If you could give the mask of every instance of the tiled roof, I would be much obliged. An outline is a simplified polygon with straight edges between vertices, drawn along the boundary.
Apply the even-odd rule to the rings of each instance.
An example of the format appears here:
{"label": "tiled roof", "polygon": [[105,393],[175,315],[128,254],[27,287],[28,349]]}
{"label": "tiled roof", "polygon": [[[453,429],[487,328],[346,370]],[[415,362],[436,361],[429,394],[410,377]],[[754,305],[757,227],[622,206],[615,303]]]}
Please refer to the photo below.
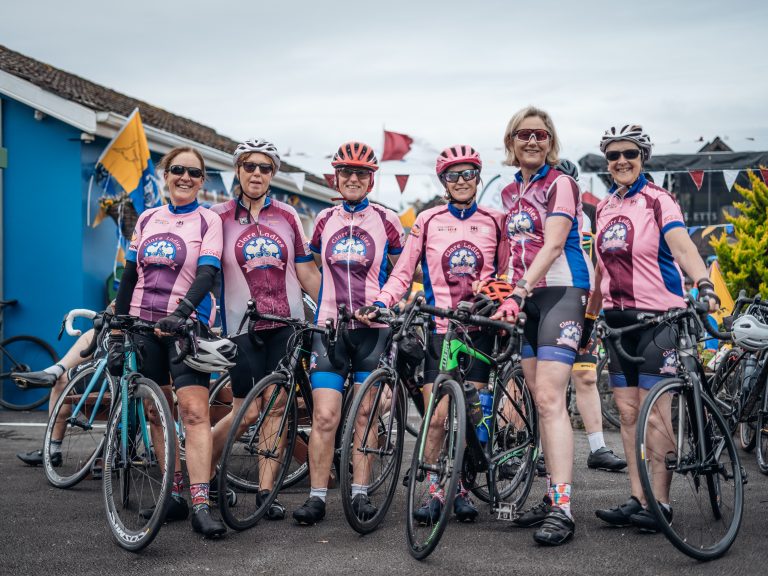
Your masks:
{"label": "tiled roof", "polygon": [[[144,124],[174,134],[227,153],[232,153],[238,142],[220,134],[211,128],[95,83],[31,58],[0,45],[0,69],[35,85],[58,96],[97,111],[113,112],[127,117],[138,106]],[[281,172],[299,172],[301,169],[281,161]],[[307,180],[323,186],[328,186],[323,179],[307,173]]]}

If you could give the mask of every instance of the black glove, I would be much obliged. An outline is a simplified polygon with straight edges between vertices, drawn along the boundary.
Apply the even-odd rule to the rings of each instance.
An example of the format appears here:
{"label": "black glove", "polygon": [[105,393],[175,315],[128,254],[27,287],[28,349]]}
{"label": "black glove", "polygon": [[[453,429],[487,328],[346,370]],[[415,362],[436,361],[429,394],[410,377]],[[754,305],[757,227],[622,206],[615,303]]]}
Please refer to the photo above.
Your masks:
{"label": "black glove", "polygon": [[359,317],[367,317],[371,314],[375,314],[373,320],[377,319],[383,309],[382,307],[374,305],[369,305],[367,306],[362,306],[356,311],[355,315]]}
{"label": "black glove", "polygon": [[581,338],[578,348],[580,350],[585,349],[588,345],[594,330],[596,319],[587,317],[585,317]]}
{"label": "black glove", "polygon": [[698,301],[708,304],[710,300],[714,300],[719,308],[720,304],[720,300],[716,293],[715,294],[714,285],[707,279],[702,279],[697,282],[698,294]]}
{"label": "black glove", "polygon": [[182,298],[176,310],[171,315],[159,320],[155,325],[162,333],[173,334],[177,333],[186,320],[194,310],[194,306],[186,298]]}
{"label": "black glove", "polygon": [[116,377],[121,377],[123,373],[124,356],[123,337],[121,334],[119,335],[110,336],[108,347],[108,356],[107,360],[108,364],[108,369],[111,374]]}

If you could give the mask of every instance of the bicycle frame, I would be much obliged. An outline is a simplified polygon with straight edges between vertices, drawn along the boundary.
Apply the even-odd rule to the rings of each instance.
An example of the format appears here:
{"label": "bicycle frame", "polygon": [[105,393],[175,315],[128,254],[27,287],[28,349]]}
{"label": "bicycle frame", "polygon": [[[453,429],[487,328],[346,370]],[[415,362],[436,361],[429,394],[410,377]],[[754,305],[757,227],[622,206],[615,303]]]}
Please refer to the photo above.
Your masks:
{"label": "bicycle frame", "polygon": [[77,418],[84,406],[89,396],[93,391],[97,383],[103,374],[107,366],[107,359],[103,358],[95,362],[97,366],[77,405],[73,408],[72,413],[67,421],[68,424],[82,428],[84,430],[91,430],[103,398],[109,386],[109,382],[106,378],[101,386],[96,400],[94,404],[94,409],[86,424],[80,422]]}

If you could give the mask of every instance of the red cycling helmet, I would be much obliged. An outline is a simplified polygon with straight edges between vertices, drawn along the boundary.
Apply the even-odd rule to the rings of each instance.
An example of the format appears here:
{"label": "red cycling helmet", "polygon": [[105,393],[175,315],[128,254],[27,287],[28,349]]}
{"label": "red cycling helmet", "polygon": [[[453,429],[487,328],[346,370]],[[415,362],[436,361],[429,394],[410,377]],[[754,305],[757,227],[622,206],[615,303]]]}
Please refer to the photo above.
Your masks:
{"label": "red cycling helmet", "polygon": [[352,141],[342,144],[334,155],[331,163],[334,168],[345,166],[366,168],[374,172],[378,170],[378,161],[372,148],[364,143],[356,141]]}
{"label": "red cycling helmet", "polygon": [[514,288],[510,283],[502,280],[493,280],[481,288],[480,293],[485,295],[495,301],[500,303],[508,297],[512,295]]}
{"label": "red cycling helmet", "polygon": [[474,148],[468,145],[456,145],[444,149],[439,155],[436,161],[436,172],[438,176],[442,175],[449,167],[459,164],[468,163],[474,165],[479,169],[482,167],[482,162],[478,153]]}

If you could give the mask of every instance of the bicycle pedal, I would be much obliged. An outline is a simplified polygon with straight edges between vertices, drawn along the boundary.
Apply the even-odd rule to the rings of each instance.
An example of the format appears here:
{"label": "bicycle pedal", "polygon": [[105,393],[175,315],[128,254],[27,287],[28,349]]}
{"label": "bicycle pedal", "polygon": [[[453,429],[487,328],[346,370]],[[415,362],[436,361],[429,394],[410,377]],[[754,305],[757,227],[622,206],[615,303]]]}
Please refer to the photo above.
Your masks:
{"label": "bicycle pedal", "polygon": [[672,452],[668,452],[664,458],[666,470],[675,470],[677,466],[677,458],[676,454]]}
{"label": "bicycle pedal", "polygon": [[497,514],[497,520],[512,521],[517,517],[517,511],[515,506],[510,503],[504,502],[500,502],[495,509],[495,511]]}

